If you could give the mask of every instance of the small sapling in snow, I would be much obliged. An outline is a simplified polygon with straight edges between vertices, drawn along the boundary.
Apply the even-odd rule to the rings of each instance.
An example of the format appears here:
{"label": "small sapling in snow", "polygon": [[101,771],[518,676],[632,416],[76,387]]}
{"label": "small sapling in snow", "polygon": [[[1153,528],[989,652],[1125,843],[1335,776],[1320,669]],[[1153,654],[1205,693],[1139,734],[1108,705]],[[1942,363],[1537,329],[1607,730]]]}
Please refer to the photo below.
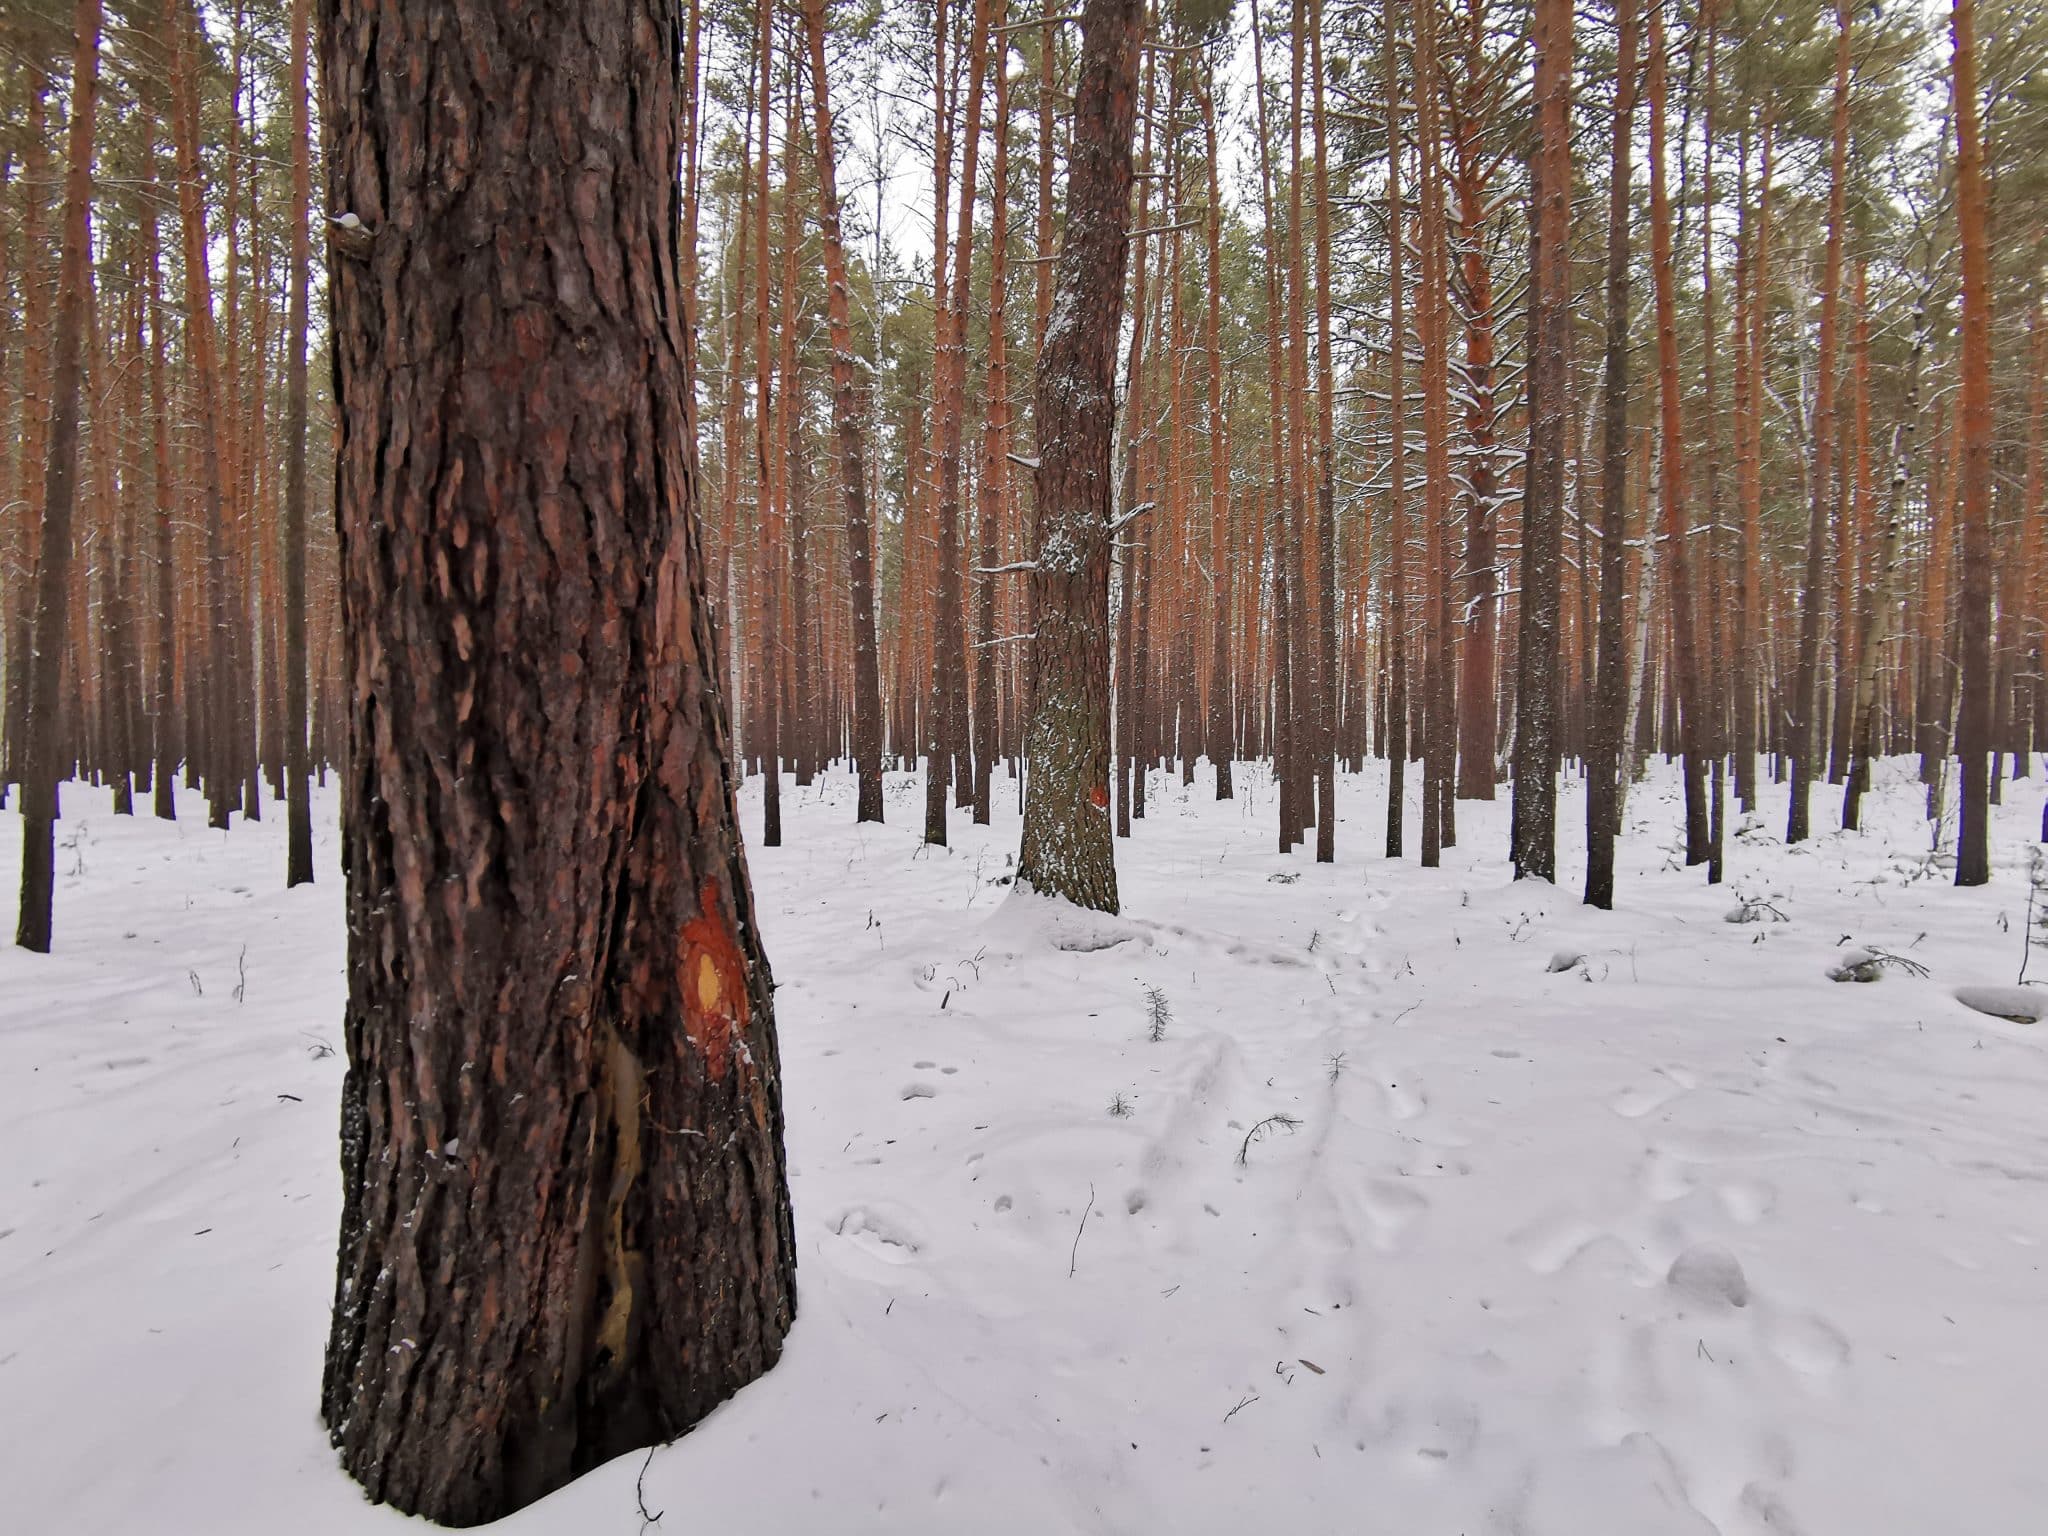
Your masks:
{"label": "small sapling in snow", "polygon": [[1148,985],[1145,989],[1148,1032],[1148,1039],[1155,1043],[1163,1041],[1173,1016],[1169,1001],[1162,989]]}
{"label": "small sapling in snow", "polygon": [[1235,1160],[1238,1167],[1248,1167],[1249,1148],[1255,1140],[1261,1140],[1270,1129],[1279,1128],[1292,1133],[1301,1123],[1297,1117],[1284,1113],[1277,1113],[1258,1121],[1246,1134]]}

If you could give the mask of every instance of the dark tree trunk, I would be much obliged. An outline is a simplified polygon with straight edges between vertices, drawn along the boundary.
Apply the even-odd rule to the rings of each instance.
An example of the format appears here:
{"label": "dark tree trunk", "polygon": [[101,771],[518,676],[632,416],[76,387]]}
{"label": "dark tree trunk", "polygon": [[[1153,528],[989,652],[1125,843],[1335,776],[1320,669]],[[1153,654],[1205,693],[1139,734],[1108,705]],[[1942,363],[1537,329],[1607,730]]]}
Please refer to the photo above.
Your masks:
{"label": "dark tree trunk", "polygon": [[162,295],[155,145],[153,131],[148,136],[150,168],[145,220],[148,249],[148,299],[150,338],[148,380],[151,426],[155,614],[157,649],[152,718],[153,780],[153,813],[162,820],[176,819],[175,779],[178,762],[177,653],[179,634],[167,393],[165,386],[166,356],[166,323]]}
{"label": "dark tree trunk", "polygon": [[1385,0],[1385,93],[1389,144],[1387,186],[1390,327],[1389,334],[1389,452],[1387,626],[1386,645],[1390,648],[1387,747],[1389,771],[1385,851],[1390,859],[1402,856],[1404,841],[1404,783],[1408,746],[1408,696],[1406,620],[1405,348],[1404,287],[1405,219],[1400,188],[1401,126],[1397,32],[1402,0]]}
{"label": "dark tree trunk", "polygon": [[1958,502],[1961,530],[1959,633],[1961,693],[1955,733],[1961,783],[1956,885],[1980,885],[1989,881],[1988,753],[1991,747],[1991,492],[1992,488],[1991,293],[1973,0],[1953,0],[1952,17],[1955,111],[1957,128],[1956,203],[1963,272],[1960,407],[1961,460]]}
{"label": "dark tree trunk", "polygon": [[814,154],[826,270],[828,327],[832,354],[833,414],[848,551],[853,651],[852,747],[858,784],[856,821],[882,822],[881,712],[875,615],[872,537],[866,494],[866,454],[855,369],[848,288],[835,173],[836,164],[826,67],[824,0],[805,0],[804,10],[812,72],[815,128]]}
{"label": "dark tree trunk", "polygon": [[1534,15],[1536,108],[1540,138],[1533,243],[1538,249],[1532,322],[1530,457],[1524,503],[1517,653],[1518,676],[1512,802],[1514,864],[1517,877],[1555,878],[1555,825],[1560,532],[1563,509],[1565,396],[1565,328],[1569,322],[1570,100],[1573,20],[1570,0],[1536,0]]}
{"label": "dark tree trunk", "polygon": [[1588,868],[1585,902],[1598,908],[1612,909],[1614,889],[1614,844],[1619,832],[1619,779],[1627,697],[1627,672],[1623,640],[1626,528],[1631,137],[1635,104],[1637,23],[1634,0],[1617,0],[1618,58],[1610,190],[1606,287],[1606,346],[1604,363],[1599,625],[1595,701],[1588,756]]}
{"label": "dark tree trunk", "polygon": [[1820,685],[1820,640],[1827,599],[1828,496],[1833,484],[1832,466],[1836,432],[1836,346],[1844,235],[1846,163],[1849,132],[1850,44],[1850,0],[1836,0],[1837,35],[1829,214],[1819,331],[1807,547],[1800,605],[1799,645],[1791,735],[1791,783],[1786,842],[1801,842],[1808,836]]}
{"label": "dark tree trunk", "polygon": [[88,314],[91,246],[90,217],[101,16],[100,0],[78,0],[74,15],[74,50],[65,198],[59,264],[51,395],[51,422],[45,471],[40,549],[36,572],[22,776],[23,859],[16,943],[25,949],[48,954],[52,938],[55,823],[64,743],[59,711],[62,660],[67,646],[84,333]]}
{"label": "dark tree trunk", "polygon": [[187,731],[186,746],[194,758],[202,754],[210,826],[224,830],[239,801],[238,756],[235,746],[234,637],[229,618],[224,520],[223,413],[216,344],[200,154],[200,116],[194,54],[199,23],[192,0],[164,0],[167,29],[171,34],[172,114],[177,163],[184,266],[186,347],[191,359],[198,392],[200,454],[205,514],[205,586],[208,642],[204,649],[205,676],[193,716],[205,718],[202,731]]}
{"label": "dark tree trunk", "polygon": [[1041,357],[1036,394],[1040,457],[1035,486],[1041,533],[1034,585],[1039,626],[1035,640],[1037,689],[1029,732],[1029,768],[1019,878],[1037,890],[1097,910],[1118,910],[1108,796],[1110,703],[1108,575],[1113,522],[1111,450],[1115,424],[1114,353],[1124,303],[1139,43],[1143,8],[1136,0],[1086,0],[1076,89],[1065,235],[1057,264],[1055,305]]}
{"label": "dark tree trunk", "polygon": [[1661,517],[1671,600],[1673,702],[1678,714],[1677,744],[1683,753],[1686,859],[1688,866],[1708,860],[1711,838],[1704,745],[1705,690],[1702,684],[1692,580],[1697,563],[1692,547],[1679,368],[1671,208],[1666,179],[1666,44],[1663,17],[1666,0],[1651,0],[1648,30],[1649,164],[1652,210],[1652,266],[1659,373],[1659,453]]}
{"label": "dark tree trunk", "polygon": [[288,823],[286,887],[314,881],[307,755],[307,666],[305,618],[307,375],[310,183],[308,101],[309,0],[292,0],[291,78],[293,135],[290,293],[287,326],[285,431],[286,471],[283,506],[282,553],[284,588],[284,768]]}
{"label": "dark tree trunk", "polygon": [[344,843],[349,935],[339,1268],[322,1410],[345,1464],[373,1497],[451,1525],[496,1519],[621,1452],[673,1438],[776,1361],[795,1306],[771,980],[753,920],[699,539],[678,245],[676,0],[609,0],[444,10],[321,0],[323,118],[330,130],[326,207],[358,218],[331,243],[342,606],[352,700]]}
{"label": "dark tree trunk", "polygon": [[1215,796],[1220,800],[1233,798],[1232,766],[1236,753],[1229,639],[1235,568],[1230,549],[1229,423],[1222,392],[1224,362],[1221,346],[1221,230],[1223,209],[1218,180],[1216,119],[1212,66],[1206,64],[1198,85],[1205,140],[1209,205],[1204,221],[1206,246],[1204,343],[1208,391],[1212,631],[1211,688],[1205,746],[1215,772]]}

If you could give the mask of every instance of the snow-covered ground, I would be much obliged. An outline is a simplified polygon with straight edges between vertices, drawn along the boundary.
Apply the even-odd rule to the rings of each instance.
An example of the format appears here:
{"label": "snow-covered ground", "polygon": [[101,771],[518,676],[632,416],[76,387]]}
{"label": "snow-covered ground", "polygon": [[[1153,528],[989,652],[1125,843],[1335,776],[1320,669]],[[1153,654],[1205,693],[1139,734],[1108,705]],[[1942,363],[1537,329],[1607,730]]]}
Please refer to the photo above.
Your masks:
{"label": "snow-covered ground", "polygon": [[[1632,798],[1615,914],[1579,906],[1581,796],[1566,789],[1563,888],[1512,884],[1504,860],[1506,804],[1459,806],[1461,843],[1435,872],[1378,858],[1381,773],[1342,786],[1338,864],[1274,852],[1271,785],[1247,768],[1235,803],[1155,774],[1150,816],[1118,853],[1126,916],[1100,920],[1008,898],[1015,795],[989,830],[956,815],[951,852],[922,850],[916,782],[891,777],[889,826],[855,829],[846,778],[784,792],[788,846],[750,854],[778,995],[799,1255],[800,1314],[781,1365],[676,1446],[613,1463],[504,1524],[518,1533],[641,1532],[636,1478],[661,1532],[1374,1532],[1390,1536],[2021,1533],[2048,1530],[2040,1403],[2048,1370],[2048,1032],[1966,1009],[1955,988],[2012,985],[2021,962],[2041,780],[2014,786],[1998,819],[1993,884],[1958,892],[1929,860],[1918,785],[1888,763],[1864,833],[1781,847],[1782,790],[1732,839],[1726,888],[1679,867],[1674,777],[1661,767]],[[210,833],[194,799],[176,826],[112,817],[106,794],[67,788],[54,957],[0,950],[0,1528],[27,1533],[318,1533],[418,1529],[366,1504],[335,1464],[315,1412],[336,1224],[342,933],[332,799],[319,805],[320,885],[283,892],[282,818]],[[1869,986],[1829,980],[1845,953],[1867,946],[1909,959]],[[0,870],[11,889],[21,823],[0,815]]]}

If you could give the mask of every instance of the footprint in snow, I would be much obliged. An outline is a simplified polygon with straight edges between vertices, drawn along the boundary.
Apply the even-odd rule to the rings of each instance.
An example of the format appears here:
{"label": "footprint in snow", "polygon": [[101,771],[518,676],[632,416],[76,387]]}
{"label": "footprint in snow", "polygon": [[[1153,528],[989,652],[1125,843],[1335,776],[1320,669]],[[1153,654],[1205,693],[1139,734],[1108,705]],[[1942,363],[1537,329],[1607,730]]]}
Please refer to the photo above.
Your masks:
{"label": "footprint in snow", "polygon": [[1657,1203],[1669,1203],[1683,1198],[1696,1188],[1696,1183],[1682,1161],[1662,1149],[1653,1147],[1648,1155],[1643,1174],[1643,1186],[1646,1193]]}
{"label": "footprint in snow", "polygon": [[1779,1360],[1792,1369],[1809,1377],[1826,1378],[1849,1361],[1851,1350],[1849,1341],[1841,1331],[1819,1316],[1809,1314],[1779,1319],[1769,1331],[1768,1339],[1770,1347]]}
{"label": "footprint in snow", "polygon": [[921,1098],[935,1098],[937,1093],[936,1086],[928,1083],[913,1081],[901,1090],[901,1098],[906,1101]]}
{"label": "footprint in snow", "polygon": [[1739,1262],[1734,1255],[1724,1248],[1708,1244],[1687,1248],[1672,1261],[1666,1276],[1666,1283],[1674,1293],[1696,1305],[1746,1307],[1751,1297],[1748,1282]]}
{"label": "footprint in snow", "polygon": [[1753,1225],[1769,1216],[1776,1206],[1776,1191],[1770,1183],[1759,1180],[1736,1180],[1719,1186],[1716,1192],[1720,1203],[1731,1219],[1743,1225]]}
{"label": "footprint in snow", "polygon": [[1382,1090],[1388,1113],[1395,1119],[1404,1121],[1416,1118],[1426,1110],[1428,1103],[1426,1094],[1418,1082],[1405,1078],[1400,1081],[1386,1081]]}
{"label": "footprint in snow", "polygon": [[833,1226],[834,1234],[849,1241],[872,1256],[893,1264],[908,1264],[920,1250],[921,1244],[907,1227],[868,1207],[855,1207],[844,1212]]}
{"label": "footprint in snow", "polygon": [[1601,1229],[1578,1217],[1567,1215],[1552,1215],[1540,1219],[1514,1233],[1511,1240],[1526,1267],[1538,1275],[1553,1275],[1562,1269],[1603,1235]]}
{"label": "footprint in snow", "polygon": [[1396,1252],[1408,1246],[1412,1231],[1430,1209],[1427,1196],[1399,1181],[1375,1177],[1367,1182],[1361,1203],[1372,1228],[1371,1237],[1374,1248],[1383,1253]]}
{"label": "footprint in snow", "polygon": [[1627,1119],[1638,1119],[1655,1112],[1697,1086],[1697,1079],[1683,1068],[1660,1068],[1659,1075],[1663,1080],[1628,1089],[1610,1101],[1610,1108],[1618,1115]]}

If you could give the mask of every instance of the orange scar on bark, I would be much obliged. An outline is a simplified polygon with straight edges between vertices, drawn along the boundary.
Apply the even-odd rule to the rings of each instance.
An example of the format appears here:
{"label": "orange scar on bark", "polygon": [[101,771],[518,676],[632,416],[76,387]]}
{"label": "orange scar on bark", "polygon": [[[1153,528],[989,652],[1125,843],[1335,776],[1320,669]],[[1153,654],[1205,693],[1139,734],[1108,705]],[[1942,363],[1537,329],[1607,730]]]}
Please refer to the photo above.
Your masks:
{"label": "orange scar on bark", "polygon": [[730,1064],[734,1038],[746,1027],[748,1003],[745,965],[730,930],[720,913],[717,886],[708,880],[700,888],[698,914],[683,925],[680,975],[686,1033],[704,1057],[711,1079],[721,1082]]}

